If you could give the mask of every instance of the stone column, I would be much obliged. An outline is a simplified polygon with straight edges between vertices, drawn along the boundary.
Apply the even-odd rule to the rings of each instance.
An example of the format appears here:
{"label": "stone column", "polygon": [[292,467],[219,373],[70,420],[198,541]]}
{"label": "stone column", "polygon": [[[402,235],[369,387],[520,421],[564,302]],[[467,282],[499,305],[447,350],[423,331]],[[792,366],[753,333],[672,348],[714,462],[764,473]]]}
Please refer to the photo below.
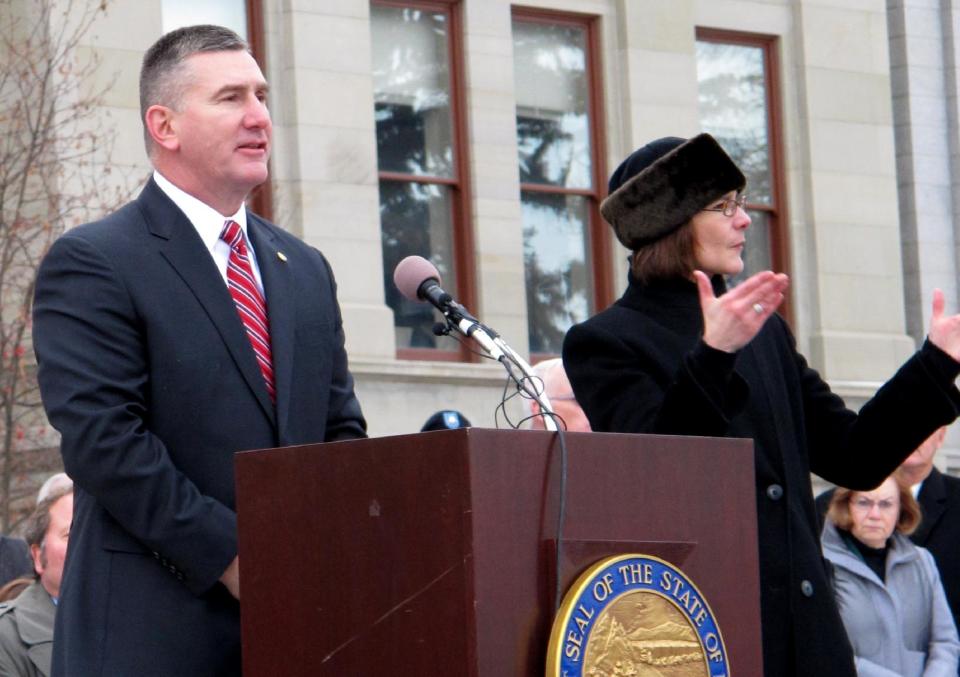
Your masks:
{"label": "stone column", "polygon": [[368,0],[299,0],[295,2],[268,1],[266,14],[267,76],[273,87],[271,97],[275,139],[273,166],[276,221],[322,251],[330,261],[337,278],[348,346],[352,358],[393,359],[395,353],[393,317],[384,300]]}
{"label": "stone column", "polygon": [[799,0],[794,7],[797,53],[792,55],[801,92],[799,129],[809,139],[803,165],[809,184],[808,194],[792,196],[810,223],[790,223],[793,246],[809,251],[809,272],[811,287],[794,291],[808,296],[811,317],[809,358],[833,384],[850,389],[862,384],[869,390],[888,378],[914,348],[914,341],[906,335],[893,127],[885,4],[881,1],[847,3]]}

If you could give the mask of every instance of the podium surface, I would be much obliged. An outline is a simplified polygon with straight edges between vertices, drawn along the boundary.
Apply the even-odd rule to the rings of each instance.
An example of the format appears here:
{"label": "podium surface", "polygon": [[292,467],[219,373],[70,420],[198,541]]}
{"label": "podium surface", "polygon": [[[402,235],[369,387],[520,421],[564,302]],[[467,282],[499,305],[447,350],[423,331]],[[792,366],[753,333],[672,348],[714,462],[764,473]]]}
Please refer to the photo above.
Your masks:
{"label": "podium surface", "polygon": [[[542,676],[553,614],[557,559],[555,553],[561,482],[561,452],[555,432],[466,429],[245,452],[236,458],[241,572],[241,612],[244,675],[418,675],[470,677]],[[681,569],[699,587],[720,626],[732,675],[762,675],[755,496],[752,443],[745,440],[568,432],[566,501],[559,575],[564,591],[585,568],[608,555],[638,553],[659,557]]]}

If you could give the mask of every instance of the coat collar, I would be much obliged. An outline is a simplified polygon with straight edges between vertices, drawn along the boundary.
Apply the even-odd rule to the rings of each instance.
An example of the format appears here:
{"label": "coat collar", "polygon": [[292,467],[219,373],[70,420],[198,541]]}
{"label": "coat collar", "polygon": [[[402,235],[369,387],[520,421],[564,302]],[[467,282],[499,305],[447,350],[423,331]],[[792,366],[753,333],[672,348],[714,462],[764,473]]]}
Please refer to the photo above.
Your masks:
{"label": "coat collar", "polygon": [[50,596],[39,581],[35,581],[22,592],[16,599],[16,609],[17,625],[20,637],[24,644],[28,646],[51,642],[53,638],[53,626],[56,608]]}
{"label": "coat collar", "polygon": [[[682,278],[673,278],[653,281],[645,284],[640,283],[630,272],[628,278],[628,286],[624,294],[617,303],[626,307],[641,310],[651,306],[660,309],[674,309],[680,312],[687,312],[691,309],[700,310],[699,296],[696,284],[692,281]],[[716,274],[711,280],[716,295],[723,295],[726,291],[726,285],[722,276]]]}
{"label": "coat collar", "polygon": [[918,502],[922,508],[923,518],[913,536],[914,541],[920,543],[925,542],[936,523],[943,515],[947,507],[948,495],[946,485],[942,474],[935,466],[922,483],[918,498]]}
{"label": "coat collar", "polygon": [[[822,544],[825,557],[837,567],[847,570],[861,578],[869,580],[878,585],[883,586],[879,578],[845,542],[836,526],[828,519],[825,524],[822,535]],[[919,557],[920,551],[903,535],[895,532],[892,537],[890,547],[887,555],[886,570],[889,580],[889,574],[894,568],[915,560]]]}
{"label": "coat collar", "polygon": [[[663,279],[641,284],[631,273],[628,277],[628,286],[622,297],[616,302],[616,306],[636,311],[645,315],[653,321],[684,337],[692,339],[700,336],[703,330],[703,319],[697,287],[693,281],[681,278]],[[723,294],[726,290],[722,276],[714,276],[712,281],[716,295]]]}
{"label": "coat collar", "polygon": [[[274,405],[270,400],[260,371],[235,305],[214,262],[195,229],[180,209],[165,195],[151,178],[138,198],[137,204],[161,254],[190,288],[219,332],[238,369],[271,423],[276,423]],[[273,274],[271,266],[266,266],[271,272],[265,274],[263,265],[258,258],[264,283],[271,323],[271,340],[273,336],[273,311],[269,303],[270,297],[283,300],[285,288],[277,282],[278,275]],[[261,229],[248,222],[248,229],[255,248],[263,238],[256,232]],[[268,275],[274,278],[270,284],[278,288],[275,293],[268,284]]]}

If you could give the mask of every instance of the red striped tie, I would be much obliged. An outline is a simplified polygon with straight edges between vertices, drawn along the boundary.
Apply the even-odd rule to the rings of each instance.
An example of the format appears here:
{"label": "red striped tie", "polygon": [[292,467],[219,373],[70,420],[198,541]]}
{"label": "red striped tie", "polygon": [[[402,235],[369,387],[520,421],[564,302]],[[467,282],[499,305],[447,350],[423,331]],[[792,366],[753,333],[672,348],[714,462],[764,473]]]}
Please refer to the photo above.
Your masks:
{"label": "red striped tie", "polygon": [[276,400],[269,326],[265,299],[258,286],[249,261],[247,249],[242,230],[236,222],[228,219],[219,238],[228,244],[231,250],[228,261],[227,274],[228,289],[235,303],[253,349],[271,399],[275,404]]}

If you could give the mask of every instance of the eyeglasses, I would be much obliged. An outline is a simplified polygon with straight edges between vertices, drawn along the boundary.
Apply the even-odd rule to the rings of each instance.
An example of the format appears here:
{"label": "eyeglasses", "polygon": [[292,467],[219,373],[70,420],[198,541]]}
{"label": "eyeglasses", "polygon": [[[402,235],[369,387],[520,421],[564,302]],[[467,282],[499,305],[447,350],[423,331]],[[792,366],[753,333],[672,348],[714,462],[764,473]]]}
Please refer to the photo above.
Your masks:
{"label": "eyeglasses", "polygon": [[703,208],[701,211],[706,211],[721,212],[728,217],[733,217],[736,213],[738,208],[745,208],[746,200],[746,194],[742,192],[733,198],[726,198],[719,202],[716,206]]}
{"label": "eyeglasses", "polygon": [[861,496],[851,501],[851,505],[858,510],[867,513],[871,511],[874,506],[877,506],[881,512],[889,512],[899,508],[899,504],[897,500],[891,499],[884,499],[877,501]]}

